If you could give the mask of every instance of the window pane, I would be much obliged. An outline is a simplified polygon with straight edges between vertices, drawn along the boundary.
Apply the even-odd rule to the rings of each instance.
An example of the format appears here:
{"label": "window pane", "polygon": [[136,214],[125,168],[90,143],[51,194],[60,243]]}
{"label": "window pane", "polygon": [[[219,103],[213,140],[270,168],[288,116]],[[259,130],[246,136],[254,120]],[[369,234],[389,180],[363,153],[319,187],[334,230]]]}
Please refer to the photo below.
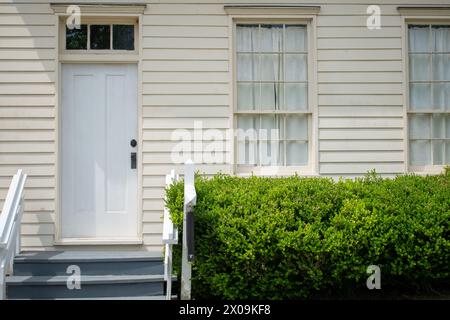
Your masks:
{"label": "window pane", "polygon": [[282,72],[282,54],[261,54],[261,81],[280,81],[283,79]]}
{"label": "window pane", "polygon": [[428,54],[412,54],[410,55],[409,56],[409,65],[410,79],[411,81],[422,80],[430,80],[430,55]]}
{"label": "window pane", "polygon": [[432,136],[434,138],[445,138],[445,115],[439,114],[433,114],[432,117],[433,124],[432,125],[433,129]]}
{"label": "window pane", "polygon": [[274,140],[270,141],[260,141],[259,144],[260,152],[260,156],[259,154],[261,160],[260,165],[263,166],[270,166],[283,165],[284,163],[283,154],[284,156],[284,146],[283,142]]}
{"label": "window pane", "polygon": [[306,165],[308,162],[308,143],[304,142],[287,142],[286,156],[287,160],[287,165]]}
{"label": "window pane", "polygon": [[283,25],[261,25],[260,34],[260,47],[261,52],[283,52]]}
{"label": "window pane", "polygon": [[259,81],[259,60],[258,55],[254,54],[237,54],[237,81]]}
{"label": "window pane", "polygon": [[433,80],[450,80],[450,54],[434,54],[433,57]]}
{"label": "window pane", "polygon": [[237,32],[236,47],[238,52],[259,52],[258,39],[258,25],[237,25]]}
{"label": "window pane", "polygon": [[445,164],[450,164],[450,141],[447,141],[445,144]]}
{"label": "window pane", "polygon": [[450,52],[450,28],[449,26],[445,26],[433,25],[432,28],[432,33],[433,51],[438,52]]}
{"label": "window pane", "polygon": [[413,165],[427,165],[431,164],[431,145],[430,141],[412,141],[410,144],[410,163]]}
{"label": "window pane", "polygon": [[286,117],[286,139],[293,140],[308,140],[308,120],[306,115],[290,115]]}
{"label": "window pane", "polygon": [[110,26],[108,25],[91,25],[90,28],[90,48],[96,50],[100,50],[109,49],[111,48],[110,43]]}
{"label": "window pane", "polygon": [[256,128],[260,127],[259,126],[259,116],[242,115],[237,117],[237,123],[238,131],[237,135],[238,145],[238,156],[237,160],[238,164],[256,165],[258,158],[258,154],[257,133]]}
{"label": "window pane", "polygon": [[256,130],[258,129],[259,125],[259,116],[245,115],[239,115],[237,119],[238,129],[240,129],[245,131],[250,130],[254,130],[247,132],[253,136],[254,134],[254,139],[256,139]]}
{"label": "window pane", "polygon": [[446,130],[446,139],[450,139],[450,114],[447,114],[445,117],[445,118],[446,126],[445,124]]}
{"label": "window pane", "polygon": [[431,84],[415,83],[410,84],[410,108],[413,110],[418,110],[422,109],[423,110],[432,109],[431,96]]}
{"label": "window pane", "polygon": [[285,46],[287,52],[307,52],[307,39],[306,26],[286,25],[285,34]]}
{"label": "window pane", "polygon": [[134,50],[134,25],[113,25],[113,49],[122,50]]}
{"label": "window pane", "polygon": [[285,88],[285,93],[286,97],[285,101],[287,110],[308,110],[307,99],[307,83],[286,83]]}
{"label": "window pane", "polygon": [[433,86],[433,106],[435,109],[442,110],[450,110],[450,83],[434,83]]}
{"label": "window pane", "polygon": [[428,25],[424,26],[410,26],[409,29],[409,51],[412,52],[430,52],[430,29]]}
{"label": "window pane", "polygon": [[282,138],[283,120],[282,116],[276,115],[261,115],[261,126],[258,135],[259,139],[264,140],[276,140]]}
{"label": "window pane", "polygon": [[237,106],[238,110],[254,110],[259,109],[260,93],[260,89],[259,84],[249,83],[238,83],[237,90]]}
{"label": "window pane", "polygon": [[409,133],[410,139],[429,139],[430,137],[430,120],[429,116],[425,115],[412,115],[410,116],[409,125]]}
{"label": "window pane", "polygon": [[444,154],[444,143],[441,141],[434,141],[432,142],[433,154],[433,164],[436,165],[440,165],[444,164],[444,159],[445,155]]}
{"label": "window pane", "polygon": [[73,28],[75,29],[70,29],[66,27],[66,49],[69,50],[86,50],[87,48],[87,25],[82,25],[81,24],[80,29]]}
{"label": "window pane", "polygon": [[283,93],[283,85],[279,82],[275,83],[261,83],[261,110],[280,110],[280,106],[283,99],[282,97]]}
{"label": "window pane", "polygon": [[307,81],[307,54],[285,54],[285,81]]}
{"label": "window pane", "polygon": [[276,115],[261,115],[261,128],[258,136],[260,140],[259,148],[261,162],[260,164],[265,166],[272,165],[282,165],[284,162],[283,156],[284,152],[282,143],[279,140],[282,135],[283,128],[283,117]]}

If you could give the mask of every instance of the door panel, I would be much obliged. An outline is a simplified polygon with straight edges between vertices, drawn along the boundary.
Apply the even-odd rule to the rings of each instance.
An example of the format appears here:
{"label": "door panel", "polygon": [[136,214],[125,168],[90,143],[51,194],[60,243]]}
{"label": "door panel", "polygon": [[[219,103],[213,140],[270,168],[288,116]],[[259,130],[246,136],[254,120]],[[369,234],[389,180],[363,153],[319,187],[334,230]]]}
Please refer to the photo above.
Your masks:
{"label": "door panel", "polygon": [[130,152],[137,152],[137,147],[130,146],[130,140],[137,139],[137,65],[64,64],[62,68],[62,86],[61,139],[61,225],[63,238],[81,238],[104,239],[137,238],[137,169],[131,169]]}

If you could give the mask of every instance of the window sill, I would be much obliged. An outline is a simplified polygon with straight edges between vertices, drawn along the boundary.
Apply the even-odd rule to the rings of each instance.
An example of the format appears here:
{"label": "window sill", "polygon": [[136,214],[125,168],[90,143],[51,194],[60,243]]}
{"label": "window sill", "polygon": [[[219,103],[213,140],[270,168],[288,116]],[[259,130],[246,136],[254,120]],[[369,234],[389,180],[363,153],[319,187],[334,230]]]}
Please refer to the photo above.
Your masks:
{"label": "window sill", "polygon": [[438,175],[443,173],[445,169],[446,165],[430,165],[428,166],[410,166],[408,172],[409,173],[411,173],[424,176],[427,175]]}

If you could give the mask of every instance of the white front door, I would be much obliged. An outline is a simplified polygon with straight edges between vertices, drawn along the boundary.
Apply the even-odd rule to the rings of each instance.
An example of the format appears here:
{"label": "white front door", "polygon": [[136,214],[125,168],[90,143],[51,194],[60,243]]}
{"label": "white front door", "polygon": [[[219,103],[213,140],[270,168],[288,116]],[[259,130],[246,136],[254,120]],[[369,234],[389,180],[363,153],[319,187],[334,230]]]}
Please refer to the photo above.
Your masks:
{"label": "white front door", "polygon": [[138,140],[137,117],[137,66],[129,64],[62,64],[62,107],[60,128],[61,136],[60,142],[61,160],[61,235],[62,239],[105,240],[138,239],[137,193],[137,160],[132,160],[132,155],[137,154],[137,148],[132,140]]}

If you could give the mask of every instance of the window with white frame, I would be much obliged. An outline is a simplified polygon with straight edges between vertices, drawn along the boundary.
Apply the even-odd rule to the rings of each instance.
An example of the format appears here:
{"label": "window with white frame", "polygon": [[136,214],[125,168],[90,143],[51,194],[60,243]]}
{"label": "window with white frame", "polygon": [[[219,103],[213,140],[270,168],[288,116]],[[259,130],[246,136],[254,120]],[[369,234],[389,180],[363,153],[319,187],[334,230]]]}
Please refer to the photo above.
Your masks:
{"label": "window with white frame", "polygon": [[135,25],[122,23],[114,24],[96,23],[94,24],[81,24],[78,28],[74,27],[73,28],[65,27],[65,50],[96,50],[129,51],[135,51]]}
{"label": "window with white frame", "polygon": [[310,133],[311,113],[308,101],[308,44],[307,25],[301,24],[236,24],[236,95],[235,118],[237,130],[237,165],[242,166],[307,166],[310,158]]}
{"label": "window with white frame", "polygon": [[408,111],[409,133],[409,163],[411,167],[421,167],[438,166],[450,164],[450,25],[421,24],[421,25],[408,25],[409,50],[408,54],[409,64],[409,102]]}

